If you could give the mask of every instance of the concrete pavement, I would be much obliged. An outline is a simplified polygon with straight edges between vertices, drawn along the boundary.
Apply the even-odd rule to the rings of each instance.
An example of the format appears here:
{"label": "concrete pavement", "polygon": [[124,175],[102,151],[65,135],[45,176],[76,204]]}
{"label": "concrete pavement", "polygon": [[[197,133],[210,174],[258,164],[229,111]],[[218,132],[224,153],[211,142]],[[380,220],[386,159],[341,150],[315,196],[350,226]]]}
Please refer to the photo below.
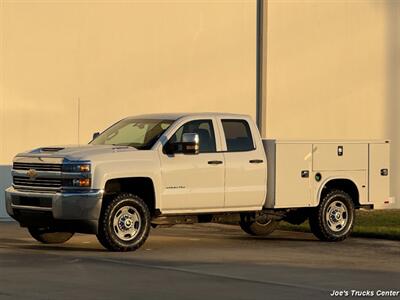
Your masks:
{"label": "concrete pavement", "polygon": [[383,291],[400,290],[400,242],[380,240],[352,238],[340,243],[326,243],[318,241],[310,234],[278,231],[266,238],[256,238],[246,235],[236,226],[211,224],[199,225],[182,225],[169,228],[152,229],[149,240],[139,251],[127,253],[113,253],[105,251],[92,235],[77,235],[64,245],[42,245],[31,239],[26,230],[11,222],[1,222],[0,227],[0,299],[200,299],[328,299],[331,292],[337,290]]}

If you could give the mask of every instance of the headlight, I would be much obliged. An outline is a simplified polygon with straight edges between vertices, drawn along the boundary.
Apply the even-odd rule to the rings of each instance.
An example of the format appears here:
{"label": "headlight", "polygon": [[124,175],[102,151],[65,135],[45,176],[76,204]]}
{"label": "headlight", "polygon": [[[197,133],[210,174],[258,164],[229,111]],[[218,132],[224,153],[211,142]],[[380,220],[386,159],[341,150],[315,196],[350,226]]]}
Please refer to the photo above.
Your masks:
{"label": "headlight", "polygon": [[87,163],[83,163],[81,164],[64,164],[62,168],[62,171],[65,172],[70,172],[83,173],[87,173],[91,171],[91,165]]}
{"label": "headlight", "polygon": [[62,169],[63,174],[64,178],[62,182],[62,186],[69,189],[74,188],[91,188],[91,164],[88,162],[68,161],[63,164]]}

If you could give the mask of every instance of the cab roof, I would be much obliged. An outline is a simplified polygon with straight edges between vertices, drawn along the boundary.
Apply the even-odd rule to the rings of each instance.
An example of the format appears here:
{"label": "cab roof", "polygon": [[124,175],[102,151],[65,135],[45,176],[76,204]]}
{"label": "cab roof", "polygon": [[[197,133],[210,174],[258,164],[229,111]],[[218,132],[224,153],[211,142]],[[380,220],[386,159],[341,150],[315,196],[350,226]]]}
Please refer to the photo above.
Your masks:
{"label": "cab roof", "polygon": [[146,114],[129,117],[130,118],[152,119],[174,120],[176,120],[183,117],[232,117],[249,117],[248,115],[238,114],[229,113],[207,112],[203,112],[199,113],[170,113],[150,114]]}

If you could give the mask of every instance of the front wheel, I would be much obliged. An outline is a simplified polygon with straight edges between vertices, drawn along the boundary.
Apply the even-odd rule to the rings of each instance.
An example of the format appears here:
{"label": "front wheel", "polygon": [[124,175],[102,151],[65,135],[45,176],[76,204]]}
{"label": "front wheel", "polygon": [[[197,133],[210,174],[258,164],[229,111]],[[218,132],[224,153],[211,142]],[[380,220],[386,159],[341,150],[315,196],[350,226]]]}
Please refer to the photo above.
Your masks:
{"label": "front wheel", "polygon": [[142,246],[147,239],[149,234],[151,223],[150,213],[147,205],[141,198],[135,195],[127,193],[123,193],[113,199],[104,209],[101,215],[97,237],[100,243],[109,250],[114,251],[132,251],[137,249]]}
{"label": "front wheel", "polygon": [[48,228],[29,227],[28,230],[32,237],[36,240],[42,243],[47,244],[59,244],[64,243],[70,239],[74,234],[73,232],[59,232],[53,229],[49,228]]}
{"label": "front wheel", "polygon": [[309,220],[311,231],[318,239],[325,241],[341,241],[347,238],[351,234],[355,218],[354,205],[351,196],[342,190],[333,190],[326,195],[321,201],[319,206],[311,213]]}

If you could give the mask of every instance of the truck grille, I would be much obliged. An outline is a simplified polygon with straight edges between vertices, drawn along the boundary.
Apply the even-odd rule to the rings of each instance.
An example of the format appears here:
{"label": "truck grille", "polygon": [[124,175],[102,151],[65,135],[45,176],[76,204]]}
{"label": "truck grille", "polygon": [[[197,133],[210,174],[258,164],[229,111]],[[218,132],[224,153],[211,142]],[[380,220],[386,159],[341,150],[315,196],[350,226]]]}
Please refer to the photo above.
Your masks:
{"label": "truck grille", "polygon": [[18,170],[26,170],[33,169],[37,171],[48,171],[61,172],[62,170],[62,164],[42,163],[30,163],[14,162],[13,167],[13,169]]}
{"label": "truck grille", "polygon": [[67,190],[87,189],[87,187],[81,187],[76,183],[80,183],[79,179],[85,179],[89,178],[88,182],[90,183],[91,174],[88,172],[79,172],[70,167],[78,162],[70,162],[69,160],[61,157],[30,157],[18,156],[14,159],[12,173],[13,181],[13,185],[16,190],[26,191],[55,193]]}
{"label": "truck grille", "polygon": [[53,189],[60,189],[62,185],[62,179],[60,178],[39,178],[31,179],[27,177],[17,176],[13,176],[13,181],[14,185],[26,187],[48,188],[52,190]]}

